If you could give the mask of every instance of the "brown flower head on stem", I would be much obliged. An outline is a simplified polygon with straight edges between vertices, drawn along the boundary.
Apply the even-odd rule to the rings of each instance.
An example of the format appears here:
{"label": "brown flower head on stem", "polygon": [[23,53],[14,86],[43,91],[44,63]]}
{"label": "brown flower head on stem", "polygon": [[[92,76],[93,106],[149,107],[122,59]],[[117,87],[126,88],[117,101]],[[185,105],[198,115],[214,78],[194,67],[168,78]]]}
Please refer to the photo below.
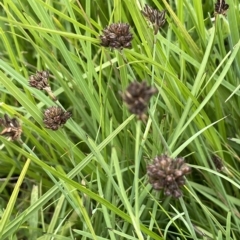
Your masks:
{"label": "brown flower head on stem", "polygon": [[144,16],[151,22],[154,28],[154,34],[156,35],[159,29],[164,25],[166,21],[165,16],[165,12],[167,11],[163,10],[161,13],[159,10],[153,8],[146,4],[143,10],[141,11]]}
{"label": "brown flower head on stem", "polygon": [[113,23],[105,28],[103,31],[103,33],[100,37],[101,41],[101,45],[105,47],[109,47],[118,49],[127,48],[131,48],[131,42],[133,38],[133,36],[130,31],[130,25],[126,23]]}
{"label": "brown flower head on stem", "polygon": [[49,72],[47,71],[38,71],[37,70],[36,75],[31,75],[29,78],[29,82],[30,86],[36,88],[40,90],[45,90],[45,89],[50,87],[48,81],[49,76]]}
{"label": "brown flower head on stem", "polygon": [[221,159],[217,156],[213,156],[212,159],[211,159],[215,167],[218,172],[222,171],[224,168],[224,166]]}
{"label": "brown flower head on stem", "polygon": [[22,131],[22,129],[17,119],[16,118],[12,118],[12,119],[6,114],[4,114],[4,118],[0,118],[0,126],[1,124],[4,128],[5,127],[0,134],[1,135],[8,137],[9,140],[12,141],[19,139],[21,135]]}
{"label": "brown flower head on stem", "polygon": [[54,130],[58,130],[59,127],[67,122],[67,121],[71,116],[71,112],[66,111],[66,113],[62,108],[55,106],[53,106],[45,110],[44,115],[44,117],[43,121],[45,125],[46,128]]}
{"label": "brown flower head on stem", "polygon": [[153,87],[149,86],[148,87],[145,81],[140,83],[136,81],[135,81],[128,86],[126,90],[122,95],[123,100],[127,105],[131,113],[137,115],[139,119],[143,120],[146,117],[144,113],[146,111],[148,103],[153,94],[157,93],[157,89]]}
{"label": "brown flower head on stem", "polygon": [[47,71],[38,71],[37,70],[36,75],[31,75],[29,78],[29,84],[30,86],[35,88],[39,90],[45,90],[54,101],[56,101],[56,97],[53,94],[50,86],[48,82],[49,74],[49,72]]}
{"label": "brown flower head on stem", "polygon": [[182,193],[179,187],[183,186],[185,184],[185,180],[184,176],[190,173],[191,172],[191,168],[185,163],[184,158],[179,158],[173,159],[169,157],[166,155],[161,155],[163,156],[158,156],[154,158],[153,163],[147,166],[147,173],[149,178],[149,182],[155,190],[164,190],[164,195],[168,196],[172,196],[176,198],[182,197]]}
{"label": "brown flower head on stem", "polygon": [[225,0],[217,0],[217,2],[215,4],[215,14],[221,14],[225,16],[227,11],[229,7],[229,5],[225,3]]}

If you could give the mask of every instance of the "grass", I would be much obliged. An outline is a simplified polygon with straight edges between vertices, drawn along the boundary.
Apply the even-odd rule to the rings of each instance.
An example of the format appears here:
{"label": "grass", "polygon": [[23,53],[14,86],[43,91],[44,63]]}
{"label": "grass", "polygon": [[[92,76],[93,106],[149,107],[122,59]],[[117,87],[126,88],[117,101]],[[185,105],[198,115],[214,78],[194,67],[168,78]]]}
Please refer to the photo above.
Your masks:
{"label": "grass", "polygon": [[[240,17],[238,0],[228,0],[229,8],[226,17],[218,14],[213,22],[215,1],[160,1],[154,0],[147,3],[161,11],[166,8],[166,25],[154,36],[152,27],[140,13],[146,1],[119,0],[113,1],[79,1],[3,0],[0,4],[0,87],[1,91],[0,115],[15,116],[21,123],[23,131],[21,141],[9,141],[1,135],[0,167],[0,239],[36,239],[40,240],[61,239],[112,239],[222,239],[235,240],[240,238],[240,203],[239,130],[240,36]],[[164,196],[163,192],[154,191],[148,181],[146,167],[154,157],[168,153],[172,158],[183,156],[192,169],[192,174],[187,176],[186,185],[182,188],[183,197],[176,199]],[[136,117],[130,114],[120,95],[135,78],[140,82],[144,80],[158,88],[158,93],[151,99],[146,122],[138,121]],[[133,36],[132,48],[121,51],[101,47],[99,36],[107,25],[116,22],[130,23]],[[56,132],[45,128],[43,122],[43,110],[56,104],[72,113],[72,118]],[[38,70],[47,70],[51,73],[50,86],[58,100],[54,102],[46,93],[29,86],[28,78]],[[220,158],[225,168],[218,172],[212,160],[215,155]]]}

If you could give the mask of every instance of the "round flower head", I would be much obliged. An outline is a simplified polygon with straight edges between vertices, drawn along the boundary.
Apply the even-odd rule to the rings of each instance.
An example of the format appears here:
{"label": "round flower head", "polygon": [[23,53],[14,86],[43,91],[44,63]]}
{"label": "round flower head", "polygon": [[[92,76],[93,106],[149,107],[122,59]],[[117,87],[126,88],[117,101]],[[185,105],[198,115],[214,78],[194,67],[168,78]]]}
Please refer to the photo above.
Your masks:
{"label": "round flower head", "polygon": [[44,90],[49,87],[48,79],[49,77],[49,72],[47,71],[38,71],[37,70],[36,75],[31,75],[29,78],[29,85],[32,87],[36,88],[40,90]]}
{"label": "round flower head", "polygon": [[47,71],[38,71],[37,70],[36,75],[31,75],[29,78],[29,84],[30,86],[39,90],[45,90],[54,101],[56,101],[57,100],[55,96],[53,94],[50,86],[48,81],[49,77],[49,72]]}
{"label": "round flower head", "polygon": [[127,105],[129,109],[130,112],[138,116],[138,118],[143,120],[146,117],[144,113],[146,111],[148,103],[153,94],[157,93],[157,89],[153,87],[149,86],[148,87],[145,81],[140,83],[136,81],[135,81],[128,86],[126,90],[122,95],[123,100]]}
{"label": "round flower head", "polygon": [[148,165],[147,169],[147,173],[149,177],[149,182],[155,190],[159,190],[163,189],[166,196],[172,196],[176,198],[182,197],[182,193],[179,187],[183,186],[185,184],[185,180],[184,176],[190,173],[191,172],[191,168],[186,164],[183,158],[179,158],[173,159],[169,157],[166,155],[161,155],[163,156],[159,156],[155,157],[152,164]]}
{"label": "round flower head", "polygon": [[119,49],[126,48],[131,48],[131,42],[133,38],[133,37],[130,31],[130,25],[126,23],[113,23],[105,28],[103,31],[103,33],[100,37],[101,43],[102,46],[107,47]]}
{"label": "round flower head", "polygon": [[229,5],[225,3],[225,0],[217,0],[217,2],[215,4],[215,14],[221,14],[225,16],[227,11],[229,7]]}
{"label": "round flower head", "polygon": [[153,8],[146,4],[143,10],[144,11],[141,11],[144,16],[151,22],[154,28],[154,34],[156,35],[159,29],[164,25],[166,21],[165,16],[165,12],[167,11],[163,10],[161,13],[159,10]]}
{"label": "round flower head", "polygon": [[54,130],[58,130],[59,127],[67,122],[67,120],[71,117],[71,113],[69,112],[65,112],[62,108],[55,106],[54,106],[45,110],[44,114],[44,118],[43,121],[45,125],[45,127]]}
{"label": "round flower head", "polygon": [[1,124],[4,128],[0,134],[1,135],[5,136],[11,141],[13,141],[19,139],[21,135],[22,131],[22,130],[21,126],[16,118],[12,118],[12,119],[6,114],[4,114],[4,118],[0,118],[0,126]]}

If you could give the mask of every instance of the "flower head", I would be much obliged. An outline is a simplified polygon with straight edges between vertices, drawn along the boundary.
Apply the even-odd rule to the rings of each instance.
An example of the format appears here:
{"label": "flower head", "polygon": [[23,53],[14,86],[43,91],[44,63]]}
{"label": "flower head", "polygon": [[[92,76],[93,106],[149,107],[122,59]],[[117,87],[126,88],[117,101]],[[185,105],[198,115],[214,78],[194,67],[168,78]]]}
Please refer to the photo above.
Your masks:
{"label": "flower head", "polygon": [[12,118],[12,119],[6,114],[4,114],[4,118],[0,118],[0,125],[4,126],[5,127],[0,134],[1,135],[8,137],[9,140],[11,141],[19,139],[21,135],[22,131],[22,129],[17,119],[16,118]]}
{"label": "flower head", "polygon": [[56,97],[53,94],[50,86],[48,82],[49,74],[49,72],[47,71],[38,71],[37,70],[36,75],[31,75],[29,78],[29,84],[30,86],[38,89],[39,90],[45,90],[54,101],[56,101]]}
{"label": "flower head", "polygon": [[159,29],[164,25],[166,21],[165,17],[165,13],[166,11],[164,9],[161,13],[159,10],[153,8],[146,4],[143,11],[141,11],[144,16],[151,22],[154,28],[154,34],[156,35]]}
{"label": "flower head", "polygon": [[147,173],[149,177],[149,181],[152,185],[153,189],[158,190],[159,190],[163,189],[166,196],[172,196],[176,198],[182,197],[182,193],[179,187],[184,185],[185,181],[184,176],[190,173],[191,172],[191,168],[185,163],[184,158],[179,158],[173,159],[169,157],[166,155],[161,155],[163,156],[158,156],[154,158],[153,163],[147,166]]}
{"label": "flower head", "polygon": [[101,41],[101,45],[105,47],[109,47],[118,49],[127,48],[131,48],[131,42],[133,38],[133,37],[130,31],[130,25],[126,23],[113,23],[105,28],[103,31],[103,35],[100,36]]}
{"label": "flower head", "polygon": [[36,75],[31,75],[29,78],[29,82],[30,86],[36,88],[40,90],[44,90],[48,87],[49,87],[48,79],[49,77],[49,72],[47,71],[38,71],[37,70]]}
{"label": "flower head", "polygon": [[224,166],[221,159],[217,156],[213,156],[212,159],[211,159],[215,167],[218,172],[222,171],[224,168]]}
{"label": "flower head", "polygon": [[122,95],[123,100],[127,105],[131,113],[136,115],[142,120],[146,117],[144,113],[146,111],[148,103],[153,94],[157,93],[157,89],[153,87],[149,86],[148,87],[145,81],[141,83],[135,81],[128,86],[126,90]]}
{"label": "flower head", "polygon": [[71,112],[65,112],[62,108],[55,106],[53,106],[45,110],[44,114],[44,118],[43,121],[45,125],[45,127],[54,130],[58,130],[59,127],[67,122],[67,121],[71,116]]}
{"label": "flower head", "polygon": [[226,13],[229,7],[229,5],[225,3],[225,0],[217,0],[217,2],[215,4],[215,13],[218,14],[226,15]]}

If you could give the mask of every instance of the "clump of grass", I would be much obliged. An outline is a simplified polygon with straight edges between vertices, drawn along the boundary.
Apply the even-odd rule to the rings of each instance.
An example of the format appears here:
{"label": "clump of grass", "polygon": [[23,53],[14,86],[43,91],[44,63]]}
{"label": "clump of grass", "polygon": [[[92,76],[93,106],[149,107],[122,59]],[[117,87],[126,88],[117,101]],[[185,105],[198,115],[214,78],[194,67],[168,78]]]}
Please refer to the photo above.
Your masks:
{"label": "clump of grass", "polygon": [[[152,1],[141,7],[134,0],[117,4],[113,1],[88,1],[81,5],[77,2],[65,1],[63,5],[56,1],[24,1],[19,4],[14,1],[4,1],[1,5],[0,29],[1,35],[0,53],[1,125],[0,182],[1,208],[0,239],[35,239],[39,238],[100,239],[222,239],[239,239],[239,143],[239,69],[240,63],[239,46],[239,8],[229,1],[209,1],[203,5],[202,1],[169,2],[164,0],[160,2]],[[6,141],[6,135],[15,140],[21,135],[21,144],[16,141]],[[218,156],[224,169],[215,161],[211,156]],[[168,161],[161,161],[165,153]],[[151,184],[161,190],[155,192]],[[186,179],[184,175],[190,172],[190,167],[192,172]],[[182,162],[183,157],[188,165]],[[153,28],[149,27],[148,20]]]}

